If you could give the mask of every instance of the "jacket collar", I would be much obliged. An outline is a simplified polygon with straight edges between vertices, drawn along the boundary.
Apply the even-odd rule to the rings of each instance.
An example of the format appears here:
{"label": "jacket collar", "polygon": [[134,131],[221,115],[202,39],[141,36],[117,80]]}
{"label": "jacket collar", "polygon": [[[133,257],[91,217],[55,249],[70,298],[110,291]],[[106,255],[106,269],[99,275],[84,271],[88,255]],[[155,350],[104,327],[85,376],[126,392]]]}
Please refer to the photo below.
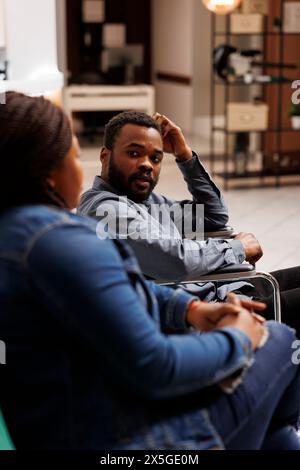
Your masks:
{"label": "jacket collar", "polygon": [[92,189],[98,191],[103,191],[103,190],[107,191],[120,195],[120,193],[113,187],[107,182],[103,180],[101,176],[96,176],[94,179],[93,185]]}

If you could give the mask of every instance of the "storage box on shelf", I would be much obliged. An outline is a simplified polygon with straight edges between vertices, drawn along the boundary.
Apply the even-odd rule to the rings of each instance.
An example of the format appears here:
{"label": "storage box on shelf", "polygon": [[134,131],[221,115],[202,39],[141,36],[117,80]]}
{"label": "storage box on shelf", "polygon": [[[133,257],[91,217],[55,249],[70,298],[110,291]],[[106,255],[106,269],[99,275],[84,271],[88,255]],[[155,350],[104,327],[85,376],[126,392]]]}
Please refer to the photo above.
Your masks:
{"label": "storage box on shelf", "polygon": [[252,13],[259,13],[264,15],[268,15],[269,11],[269,0],[243,0],[242,5],[242,12],[247,14]]}
{"label": "storage box on shelf", "polygon": [[249,34],[262,33],[263,29],[263,15],[255,13],[251,14],[236,14],[231,14],[230,19],[230,32],[233,34]]}
{"label": "storage box on shelf", "polygon": [[232,102],[227,104],[227,130],[232,131],[239,132],[262,131],[268,129],[268,106],[263,103],[259,104],[249,103],[240,103]]}

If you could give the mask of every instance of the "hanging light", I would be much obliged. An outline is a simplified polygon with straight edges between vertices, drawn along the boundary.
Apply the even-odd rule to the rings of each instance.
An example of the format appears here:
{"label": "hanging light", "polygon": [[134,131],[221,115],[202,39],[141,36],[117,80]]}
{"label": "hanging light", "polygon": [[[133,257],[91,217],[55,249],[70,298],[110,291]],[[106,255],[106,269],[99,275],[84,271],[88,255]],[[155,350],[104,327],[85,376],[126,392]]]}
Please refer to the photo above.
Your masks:
{"label": "hanging light", "polygon": [[230,13],[234,10],[240,5],[242,0],[202,0],[206,8],[212,12],[218,14],[226,14]]}

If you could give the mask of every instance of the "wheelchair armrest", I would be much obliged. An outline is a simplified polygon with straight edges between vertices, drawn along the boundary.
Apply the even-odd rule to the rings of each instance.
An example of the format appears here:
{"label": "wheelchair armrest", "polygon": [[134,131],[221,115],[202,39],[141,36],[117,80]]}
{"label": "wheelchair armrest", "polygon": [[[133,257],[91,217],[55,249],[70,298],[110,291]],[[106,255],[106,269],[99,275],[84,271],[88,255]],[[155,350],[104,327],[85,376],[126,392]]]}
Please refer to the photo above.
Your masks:
{"label": "wheelchair armrest", "polygon": [[194,282],[227,281],[239,279],[243,279],[252,277],[256,275],[256,271],[255,267],[251,264],[247,263],[243,263],[241,264],[233,264],[230,266],[226,266],[225,268],[221,268],[201,276],[197,279],[193,278],[186,278],[183,282]]}
{"label": "wheelchair armrest", "polygon": [[242,279],[250,277],[255,276],[256,272],[256,267],[249,263],[243,263],[241,264],[236,264],[222,268],[212,272],[206,274],[197,278],[195,276],[187,277],[183,280],[166,281],[160,280],[155,280],[156,283],[164,285],[182,284],[189,283],[216,281],[220,281],[233,280],[241,278]]}
{"label": "wheelchair armrest", "polygon": [[220,239],[232,238],[236,235],[235,234],[233,227],[230,226],[226,226],[219,229],[213,231],[205,232],[204,235],[205,239],[210,238],[222,238]]}
{"label": "wheelchair armrest", "polygon": [[[233,228],[229,226],[226,226],[221,228],[214,231],[205,232],[200,235],[204,236],[204,240],[211,238],[228,239],[233,238],[237,235]],[[185,238],[193,240],[197,239],[197,234],[195,238],[195,233],[185,233]]]}
{"label": "wheelchair armrest", "polygon": [[217,270],[211,273],[209,273],[210,275],[221,274],[241,273],[246,273],[251,272],[255,270],[255,266],[249,263],[244,263],[240,264],[236,264],[224,267]]}
{"label": "wheelchair armrest", "polygon": [[196,282],[225,281],[248,278],[249,277],[255,276],[256,272],[256,267],[248,263],[243,263],[241,264],[237,264],[218,269],[218,270],[211,272],[199,277],[197,280],[195,277],[189,277],[185,278],[183,282],[187,282],[191,283]]}

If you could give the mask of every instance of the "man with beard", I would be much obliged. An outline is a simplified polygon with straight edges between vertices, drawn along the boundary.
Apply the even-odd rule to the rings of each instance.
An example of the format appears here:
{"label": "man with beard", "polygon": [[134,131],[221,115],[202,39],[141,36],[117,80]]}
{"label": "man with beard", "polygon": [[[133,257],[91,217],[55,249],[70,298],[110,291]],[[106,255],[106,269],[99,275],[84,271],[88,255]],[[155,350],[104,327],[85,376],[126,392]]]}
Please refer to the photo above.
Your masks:
{"label": "man with beard", "polygon": [[[180,128],[166,117],[157,113],[152,118],[141,112],[124,112],[114,117],[106,126],[103,146],[100,156],[102,167],[101,176],[96,176],[93,187],[82,195],[78,213],[95,217],[103,223],[99,225],[99,236],[126,239],[138,258],[143,273],[151,279],[167,281],[180,281],[191,277],[195,278],[224,267],[248,261],[254,264],[262,255],[262,250],[258,241],[252,234],[240,233],[233,239],[200,239],[201,231],[211,231],[224,227],[228,220],[228,212],[219,189],[210,177],[198,157],[188,145]],[[177,165],[187,184],[192,200],[175,201],[153,191],[159,179],[164,152],[175,156]],[[300,330],[300,325],[296,315],[300,302],[300,273],[298,267],[274,273],[280,284],[282,292],[282,313],[285,321]],[[238,281],[216,287],[213,283],[189,286],[202,300],[225,300],[228,291],[239,291],[246,295],[254,295],[254,288],[250,284]],[[194,239],[187,238],[186,226],[192,227],[192,231],[198,233]],[[271,300],[265,299],[270,307],[268,315],[273,316]]]}

